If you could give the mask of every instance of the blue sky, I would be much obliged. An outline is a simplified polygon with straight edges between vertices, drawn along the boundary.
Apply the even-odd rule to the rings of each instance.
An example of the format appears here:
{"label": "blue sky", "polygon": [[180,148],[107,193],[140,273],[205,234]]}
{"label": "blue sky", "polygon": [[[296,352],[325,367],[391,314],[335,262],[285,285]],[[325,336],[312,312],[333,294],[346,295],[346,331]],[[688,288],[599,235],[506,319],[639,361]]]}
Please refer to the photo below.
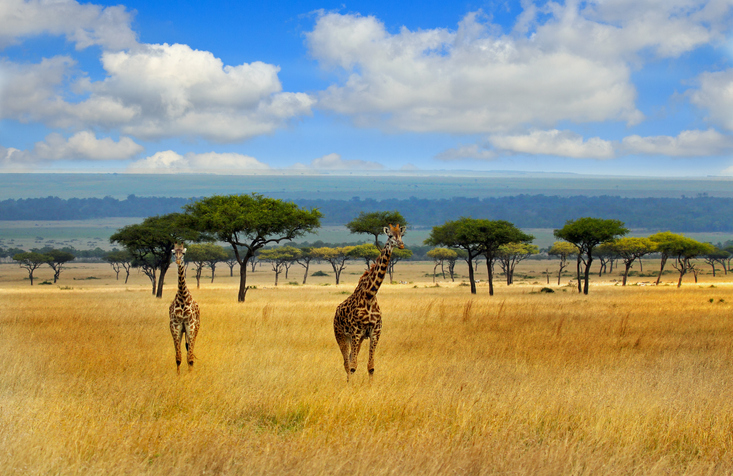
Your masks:
{"label": "blue sky", "polygon": [[238,2],[99,2],[3,0],[0,10],[0,171],[196,173],[372,172],[453,170],[547,172],[567,172],[608,175],[687,176],[733,176],[733,1],[633,0],[546,2],[519,1],[321,2],[310,1]]}

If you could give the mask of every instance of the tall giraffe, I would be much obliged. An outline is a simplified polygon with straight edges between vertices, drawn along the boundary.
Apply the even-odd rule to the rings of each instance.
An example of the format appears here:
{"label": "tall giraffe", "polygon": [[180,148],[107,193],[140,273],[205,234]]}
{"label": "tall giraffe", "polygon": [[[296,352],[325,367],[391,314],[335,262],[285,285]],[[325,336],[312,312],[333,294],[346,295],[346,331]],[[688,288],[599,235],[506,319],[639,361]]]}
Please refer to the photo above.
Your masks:
{"label": "tall giraffe", "polygon": [[394,226],[390,225],[383,230],[388,236],[387,242],[376,261],[361,277],[354,292],[344,301],[337,308],[334,319],[334,329],[336,340],[344,359],[344,367],[347,374],[347,383],[357,367],[357,359],[362,343],[366,338],[370,338],[368,369],[370,379],[374,372],[374,355],[381,332],[382,323],[381,312],[376,299],[377,293],[387,271],[393,248],[397,246],[400,250],[405,248],[401,237],[405,235],[405,227],[398,224]]}
{"label": "tall giraffe", "polygon": [[177,370],[180,374],[181,354],[180,346],[182,337],[185,333],[185,345],[188,353],[187,359],[190,370],[193,365],[194,354],[193,353],[194,345],[200,326],[200,313],[199,306],[193,298],[186,285],[185,280],[185,269],[183,261],[186,249],[183,245],[176,243],[173,252],[178,269],[178,289],[175,297],[169,308],[170,320],[170,327],[176,354]]}

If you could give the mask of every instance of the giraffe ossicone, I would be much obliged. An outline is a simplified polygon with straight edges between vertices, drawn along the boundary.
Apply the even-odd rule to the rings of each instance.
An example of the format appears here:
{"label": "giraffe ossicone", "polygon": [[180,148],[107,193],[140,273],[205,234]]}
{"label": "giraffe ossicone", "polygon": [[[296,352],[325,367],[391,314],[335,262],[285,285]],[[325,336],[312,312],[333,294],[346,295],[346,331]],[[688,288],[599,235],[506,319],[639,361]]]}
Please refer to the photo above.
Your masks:
{"label": "giraffe ossicone", "polygon": [[348,383],[351,374],[356,372],[358,355],[362,344],[366,338],[370,338],[369,357],[367,368],[371,379],[374,372],[374,356],[381,333],[382,323],[381,311],[376,299],[376,295],[382,283],[387,272],[393,248],[405,249],[402,239],[405,233],[405,227],[398,225],[390,225],[383,230],[389,238],[379,256],[368,270],[361,277],[353,293],[337,307],[334,319],[334,331],[337,343],[342,354]]}
{"label": "giraffe ossicone", "polygon": [[190,370],[193,365],[194,354],[193,353],[195,341],[200,327],[200,310],[198,304],[193,298],[185,283],[185,272],[184,257],[186,250],[183,244],[176,243],[172,252],[178,268],[178,290],[169,308],[170,320],[170,329],[175,347],[177,370],[180,374],[180,365],[182,360],[180,344],[185,335],[185,344],[187,351],[187,360]]}

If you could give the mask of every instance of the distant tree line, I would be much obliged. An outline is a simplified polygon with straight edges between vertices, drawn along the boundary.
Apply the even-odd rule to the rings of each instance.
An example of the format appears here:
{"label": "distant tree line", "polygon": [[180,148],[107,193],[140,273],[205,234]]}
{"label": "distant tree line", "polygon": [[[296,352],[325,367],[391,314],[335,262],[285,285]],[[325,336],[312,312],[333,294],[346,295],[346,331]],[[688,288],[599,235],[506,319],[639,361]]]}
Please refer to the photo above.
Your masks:
{"label": "distant tree line", "polygon": [[[725,198],[704,196],[673,198],[624,198],[616,196],[580,196],[568,197],[537,195],[520,195],[508,197],[435,199],[392,199],[382,200],[354,198],[350,200],[299,199],[292,202],[304,209],[318,209],[322,215],[321,225],[344,225],[361,213],[370,213],[382,210],[399,210],[415,226],[437,226],[461,216],[509,221],[519,228],[559,228],[569,220],[582,216],[605,216],[620,220],[629,228],[698,232],[733,231],[733,198]],[[142,197],[131,195],[123,200],[112,198],[61,199],[57,197],[0,200],[0,220],[69,220],[114,217],[147,217],[177,212],[195,200],[186,198]]]}
{"label": "distant tree line", "polygon": [[114,217],[145,217],[165,214],[179,211],[190,200],[186,198],[170,197],[138,197],[130,194],[125,200],[119,200],[111,197],[97,198],[77,198],[63,199],[56,197],[21,199],[11,199],[0,201],[0,220],[78,220]]}

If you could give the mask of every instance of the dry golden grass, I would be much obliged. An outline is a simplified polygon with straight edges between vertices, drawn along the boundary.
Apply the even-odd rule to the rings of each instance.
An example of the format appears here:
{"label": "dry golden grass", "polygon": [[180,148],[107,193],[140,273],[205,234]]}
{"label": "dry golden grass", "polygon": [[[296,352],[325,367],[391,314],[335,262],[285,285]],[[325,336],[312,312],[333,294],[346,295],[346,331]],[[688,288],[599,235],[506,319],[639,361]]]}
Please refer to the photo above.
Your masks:
{"label": "dry golden grass", "polygon": [[[57,286],[29,286],[11,264],[0,266],[0,466],[5,474],[667,474],[728,474],[733,472],[733,296],[726,276],[697,285],[686,279],[684,287],[594,286],[587,297],[565,287],[544,295],[536,284],[499,285],[493,298],[482,285],[475,297],[464,287],[444,283],[437,288],[424,276],[432,264],[405,265],[397,277],[411,284],[382,286],[379,297],[385,320],[372,383],[366,375],[364,349],[355,378],[348,385],[332,329],[333,312],[359,276],[347,274],[345,285],[271,286],[272,273],[257,271],[246,304],[236,304],[235,281],[225,275],[192,291],[203,311],[194,370],[177,376],[166,310],[176,288],[169,283],[163,300],[152,299],[146,278],[136,276],[127,287],[114,280],[108,266],[85,265],[70,269]],[[100,280],[72,280],[93,274]]]}

